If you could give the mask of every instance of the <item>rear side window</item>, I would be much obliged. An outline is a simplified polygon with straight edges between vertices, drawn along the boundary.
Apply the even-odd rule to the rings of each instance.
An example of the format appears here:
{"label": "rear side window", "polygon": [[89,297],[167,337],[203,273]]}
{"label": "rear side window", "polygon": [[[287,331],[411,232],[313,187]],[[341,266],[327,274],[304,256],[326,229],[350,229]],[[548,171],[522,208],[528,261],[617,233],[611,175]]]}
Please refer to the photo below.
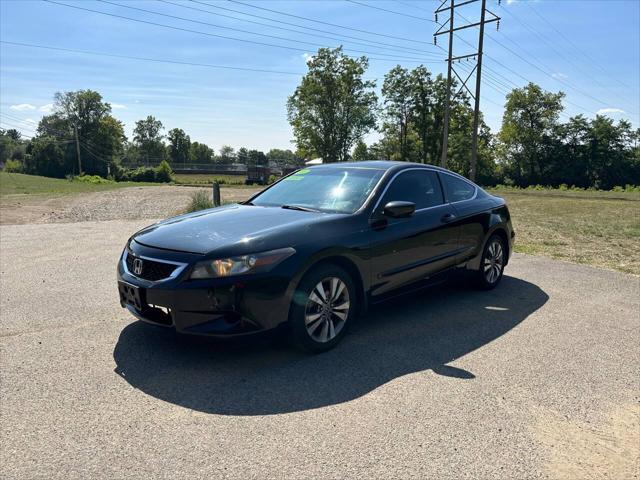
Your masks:
{"label": "rear side window", "polygon": [[379,205],[382,209],[388,202],[395,201],[406,201],[415,203],[417,210],[443,204],[443,196],[436,172],[424,169],[418,170],[410,170],[401,173],[392,180]]}
{"label": "rear side window", "polygon": [[448,202],[457,202],[471,199],[475,194],[476,187],[461,179],[451,175],[445,174],[441,174],[440,177],[444,186],[445,191]]}

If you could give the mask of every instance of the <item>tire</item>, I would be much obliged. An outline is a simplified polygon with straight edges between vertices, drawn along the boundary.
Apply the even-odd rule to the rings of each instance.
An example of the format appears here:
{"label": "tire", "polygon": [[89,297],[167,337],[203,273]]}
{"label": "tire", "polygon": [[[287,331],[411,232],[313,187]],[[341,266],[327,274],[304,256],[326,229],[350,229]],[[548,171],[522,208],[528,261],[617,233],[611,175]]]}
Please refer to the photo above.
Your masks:
{"label": "tire", "polygon": [[[298,286],[294,295],[289,317],[290,331],[290,341],[296,347],[307,352],[317,353],[329,350],[339,343],[344,336],[357,310],[357,294],[354,282],[350,275],[343,269],[335,265],[327,264],[313,269],[305,275]],[[318,286],[322,284],[322,291]]]}
{"label": "tire", "polygon": [[478,288],[485,290],[489,290],[495,288],[500,282],[502,278],[506,261],[507,250],[502,237],[494,233],[487,241],[483,250],[482,257],[480,263],[480,269],[475,272],[475,283]]}

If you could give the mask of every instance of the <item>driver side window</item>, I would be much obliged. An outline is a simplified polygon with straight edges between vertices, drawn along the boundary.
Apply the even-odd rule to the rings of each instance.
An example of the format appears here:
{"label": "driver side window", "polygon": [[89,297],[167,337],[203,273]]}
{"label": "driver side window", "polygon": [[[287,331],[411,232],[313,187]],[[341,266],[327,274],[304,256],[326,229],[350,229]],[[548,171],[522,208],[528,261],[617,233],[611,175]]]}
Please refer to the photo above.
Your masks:
{"label": "driver side window", "polygon": [[442,191],[436,172],[425,169],[418,169],[402,172],[392,180],[379,205],[381,209],[389,202],[394,201],[406,201],[414,203],[417,210],[440,205],[444,203]]}

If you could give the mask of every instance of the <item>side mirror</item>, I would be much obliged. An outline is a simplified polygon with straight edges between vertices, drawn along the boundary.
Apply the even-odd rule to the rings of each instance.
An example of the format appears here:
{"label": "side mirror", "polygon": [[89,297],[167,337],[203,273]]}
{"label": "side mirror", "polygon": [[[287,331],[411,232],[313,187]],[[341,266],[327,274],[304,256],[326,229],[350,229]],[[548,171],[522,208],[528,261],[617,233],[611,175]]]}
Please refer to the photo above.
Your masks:
{"label": "side mirror", "polygon": [[387,203],[384,207],[383,211],[383,215],[392,218],[404,218],[412,216],[416,208],[415,203],[411,202],[403,201],[392,201]]}

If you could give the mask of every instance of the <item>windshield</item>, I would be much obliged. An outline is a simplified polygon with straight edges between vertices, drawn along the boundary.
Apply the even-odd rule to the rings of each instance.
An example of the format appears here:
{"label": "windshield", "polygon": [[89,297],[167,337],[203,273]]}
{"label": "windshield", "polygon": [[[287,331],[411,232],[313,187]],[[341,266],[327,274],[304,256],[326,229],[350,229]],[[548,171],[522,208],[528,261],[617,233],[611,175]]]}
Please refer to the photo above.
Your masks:
{"label": "windshield", "polygon": [[303,169],[284,179],[257,196],[251,201],[252,205],[307,209],[335,213],[352,213],[360,208],[377,183],[384,172],[380,170],[359,168],[321,168]]}

